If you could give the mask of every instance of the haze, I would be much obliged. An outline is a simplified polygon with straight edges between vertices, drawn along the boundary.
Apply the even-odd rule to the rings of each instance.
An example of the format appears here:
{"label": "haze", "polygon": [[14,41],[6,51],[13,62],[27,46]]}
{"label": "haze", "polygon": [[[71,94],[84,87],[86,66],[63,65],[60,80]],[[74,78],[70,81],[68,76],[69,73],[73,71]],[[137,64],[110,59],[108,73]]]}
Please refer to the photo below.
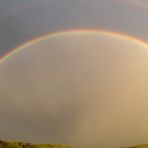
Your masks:
{"label": "haze", "polygon": [[43,143],[62,143],[66,144],[77,145],[83,148],[93,148],[97,147],[106,148],[114,148],[129,145],[133,145],[148,142],[148,120],[147,116],[148,110],[148,52],[148,47],[143,44],[118,35],[107,33],[75,32],[71,32],[44,38],[24,47],[0,64],[0,99],[1,97],[0,112],[1,121],[0,126],[0,132],[4,139],[16,140]]}

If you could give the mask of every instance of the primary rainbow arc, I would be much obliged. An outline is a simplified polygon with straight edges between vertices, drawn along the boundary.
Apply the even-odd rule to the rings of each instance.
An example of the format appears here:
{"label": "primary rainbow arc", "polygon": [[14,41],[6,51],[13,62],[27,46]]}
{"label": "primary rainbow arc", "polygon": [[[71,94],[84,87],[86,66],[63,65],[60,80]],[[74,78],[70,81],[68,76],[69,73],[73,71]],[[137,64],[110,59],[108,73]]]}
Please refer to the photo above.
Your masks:
{"label": "primary rainbow arc", "polygon": [[128,40],[134,42],[135,44],[143,46],[144,48],[148,48],[148,44],[145,42],[128,35],[122,34],[117,32],[113,32],[104,30],[92,30],[82,29],[80,30],[68,30],[59,32],[51,33],[50,33],[46,35],[44,35],[40,37],[35,38],[22,45],[19,46],[11,50],[2,56],[0,58],[0,64],[6,60],[10,58],[9,57],[13,56],[16,53],[22,50],[23,50],[23,48],[35,43],[36,42],[44,40],[48,38],[56,37],[64,35],[72,34],[87,33],[95,33],[102,34],[107,36],[109,35],[115,37],[113,36],[119,37],[124,40]]}

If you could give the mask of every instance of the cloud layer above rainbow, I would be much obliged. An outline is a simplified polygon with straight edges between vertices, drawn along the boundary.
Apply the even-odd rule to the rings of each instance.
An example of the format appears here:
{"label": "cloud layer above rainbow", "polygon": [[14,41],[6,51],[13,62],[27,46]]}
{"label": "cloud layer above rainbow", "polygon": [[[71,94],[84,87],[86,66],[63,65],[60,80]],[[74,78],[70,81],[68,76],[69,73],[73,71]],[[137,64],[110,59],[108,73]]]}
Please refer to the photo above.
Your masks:
{"label": "cloud layer above rainbow", "polygon": [[61,31],[62,30],[67,30],[83,28],[88,29],[98,29],[109,30],[113,32],[120,32],[124,34],[128,34],[135,37],[148,42],[148,35],[147,37],[148,32],[147,28],[148,24],[147,10],[142,7],[140,3],[143,3],[144,6],[147,6],[146,1],[145,3],[139,0],[139,3],[138,0],[103,0],[105,1],[99,0],[90,0],[92,1],[84,0],[74,0],[76,1],[71,0],[67,1],[68,0],[49,0],[51,1],[43,0],[34,0],[26,1],[14,0],[12,1],[6,0],[0,2],[0,35],[1,33],[0,40],[0,55],[4,54],[13,48],[16,48],[18,45],[23,44],[32,39],[40,36],[44,36],[44,34]]}
{"label": "cloud layer above rainbow", "polygon": [[148,45],[134,38],[111,32],[91,30],[77,30],[57,33],[39,38],[31,41],[26,44],[15,49],[1,59],[0,68],[0,115],[1,119],[0,130],[3,139],[17,140],[21,141],[43,143],[60,143],[74,145],[87,148],[93,147],[112,148],[128,145],[133,145],[147,142],[148,132],[148,121],[147,116],[148,108],[147,104],[148,90]]}
{"label": "cloud layer above rainbow", "polygon": [[137,0],[132,2],[134,3],[135,2],[136,4],[142,7],[147,9],[148,11],[148,1],[146,0]]}
{"label": "cloud layer above rainbow", "polygon": [[134,0],[128,1],[130,0],[120,0],[124,3],[125,2],[126,3],[133,6],[138,8],[147,12],[148,10],[148,1],[146,0]]}

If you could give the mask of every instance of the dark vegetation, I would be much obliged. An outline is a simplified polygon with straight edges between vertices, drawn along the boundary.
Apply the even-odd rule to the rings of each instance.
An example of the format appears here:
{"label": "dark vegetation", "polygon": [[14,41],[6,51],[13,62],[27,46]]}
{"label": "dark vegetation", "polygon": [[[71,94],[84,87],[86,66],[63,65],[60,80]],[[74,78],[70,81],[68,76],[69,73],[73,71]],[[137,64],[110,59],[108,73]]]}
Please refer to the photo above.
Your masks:
{"label": "dark vegetation", "polygon": [[0,140],[0,148],[75,148],[70,146],[65,145],[51,144],[33,144],[29,143],[17,142],[8,142]]}
{"label": "dark vegetation", "polygon": [[[79,148],[77,147],[72,147],[67,145],[53,144],[33,144],[29,143],[17,142],[8,142],[0,140],[0,148]],[[144,144],[140,145],[123,147],[121,148],[148,148],[148,144]]]}

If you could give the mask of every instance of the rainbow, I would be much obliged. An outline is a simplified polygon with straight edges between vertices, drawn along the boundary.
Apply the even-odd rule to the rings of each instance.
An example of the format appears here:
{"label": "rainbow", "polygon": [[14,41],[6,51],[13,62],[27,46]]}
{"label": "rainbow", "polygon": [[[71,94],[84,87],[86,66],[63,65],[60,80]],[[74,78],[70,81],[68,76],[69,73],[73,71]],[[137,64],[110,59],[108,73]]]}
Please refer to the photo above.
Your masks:
{"label": "rainbow", "polygon": [[0,58],[0,64],[16,53],[20,51],[25,47],[30,46],[30,45],[35,43],[36,42],[44,40],[48,38],[56,37],[66,35],[72,34],[87,33],[93,33],[97,34],[95,33],[102,34],[107,36],[110,35],[108,36],[118,37],[124,40],[128,40],[134,42],[136,44],[143,46],[144,48],[148,48],[148,44],[145,42],[139,39],[137,39],[131,36],[123,34],[116,32],[107,31],[103,30],[92,30],[83,29],[79,30],[69,30],[58,32],[46,34],[46,35],[35,38],[22,45],[19,46],[11,50],[2,56]]}

